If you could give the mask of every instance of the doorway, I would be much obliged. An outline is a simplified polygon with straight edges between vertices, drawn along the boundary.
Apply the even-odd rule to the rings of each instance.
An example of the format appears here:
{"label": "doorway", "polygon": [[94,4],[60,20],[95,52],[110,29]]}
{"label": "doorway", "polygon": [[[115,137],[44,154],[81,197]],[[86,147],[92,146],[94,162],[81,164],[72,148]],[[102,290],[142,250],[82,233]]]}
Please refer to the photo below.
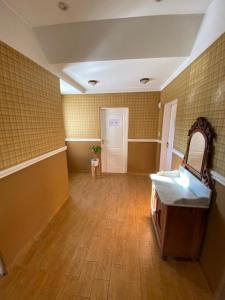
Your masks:
{"label": "doorway", "polygon": [[166,171],[171,170],[172,161],[173,147],[175,131],[176,120],[177,104],[177,100],[175,100],[165,104],[164,109],[163,121],[162,132],[161,154],[160,157],[160,171]]}
{"label": "doorway", "polygon": [[102,171],[110,173],[126,173],[127,171],[128,142],[128,116],[129,112],[128,108],[101,108],[100,111],[101,137],[101,144],[102,150],[101,154],[102,164]]}

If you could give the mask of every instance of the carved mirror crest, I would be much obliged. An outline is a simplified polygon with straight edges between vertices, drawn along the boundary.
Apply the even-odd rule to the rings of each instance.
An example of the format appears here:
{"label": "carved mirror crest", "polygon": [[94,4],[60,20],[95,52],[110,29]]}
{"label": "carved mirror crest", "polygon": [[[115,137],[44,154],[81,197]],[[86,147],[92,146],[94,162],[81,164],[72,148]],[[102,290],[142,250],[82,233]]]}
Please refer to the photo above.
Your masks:
{"label": "carved mirror crest", "polygon": [[183,162],[183,166],[202,181],[204,184],[210,188],[213,188],[214,184],[210,174],[209,167],[210,157],[212,152],[212,148],[214,133],[212,128],[209,122],[203,117],[199,117],[192,126],[188,133],[189,138],[188,139],[186,151],[185,156]]}

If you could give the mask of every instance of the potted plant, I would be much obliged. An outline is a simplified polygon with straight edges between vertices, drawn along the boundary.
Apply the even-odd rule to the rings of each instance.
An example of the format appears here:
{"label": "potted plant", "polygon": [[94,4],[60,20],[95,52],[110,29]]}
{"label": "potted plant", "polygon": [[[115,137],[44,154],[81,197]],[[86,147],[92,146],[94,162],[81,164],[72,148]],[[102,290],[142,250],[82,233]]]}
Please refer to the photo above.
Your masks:
{"label": "potted plant", "polygon": [[98,145],[92,145],[89,149],[93,154],[94,152],[94,158],[91,159],[91,164],[92,176],[94,177],[98,176],[97,177],[101,176],[101,168],[100,161],[99,157],[97,157],[99,153],[100,153],[102,148]]}
{"label": "potted plant", "polygon": [[100,153],[102,148],[98,145],[92,145],[89,149],[93,154],[94,152],[94,157],[91,161],[93,166],[97,166],[99,163],[99,157],[97,157],[99,153]]}

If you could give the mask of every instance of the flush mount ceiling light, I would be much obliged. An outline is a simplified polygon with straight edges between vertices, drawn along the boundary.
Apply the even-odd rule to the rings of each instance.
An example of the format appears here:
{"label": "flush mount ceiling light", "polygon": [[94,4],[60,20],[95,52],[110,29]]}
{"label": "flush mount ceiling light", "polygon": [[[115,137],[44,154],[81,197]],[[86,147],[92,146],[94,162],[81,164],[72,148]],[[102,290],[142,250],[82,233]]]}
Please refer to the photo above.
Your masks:
{"label": "flush mount ceiling light", "polygon": [[140,81],[141,84],[146,84],[150,82],[150,81],[154,79],[150,78],[141,78]]}
{"label": "flush mount ceiling light", "polygon": [[99,82],[96,80],[90,80],[89,79],[88,84],[93,87],[94,86]]}
{"label": "flush mount ceiling light", "polygon": [[64,2],[59,2],[58,5],[59,9],[64,10],[64,11],[68,9],[68,5]]}

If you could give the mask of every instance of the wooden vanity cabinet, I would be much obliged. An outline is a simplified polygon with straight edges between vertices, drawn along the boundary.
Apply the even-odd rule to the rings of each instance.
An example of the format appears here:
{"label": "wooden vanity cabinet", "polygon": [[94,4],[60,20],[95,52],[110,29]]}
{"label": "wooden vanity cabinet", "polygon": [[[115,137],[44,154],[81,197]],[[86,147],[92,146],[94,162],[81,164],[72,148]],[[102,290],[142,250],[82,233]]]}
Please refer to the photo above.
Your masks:
{"label": "wooden vanity cabinet", "polygon": [[161,256],[165,259],[169,256],[171,257],[188,259],[197,260],[199,257],[207,220],[208,209],[176,206],[166,205],[162,203],[153,185],[152,191],[151,204],[152,218],[157,238],[161,252]]}

